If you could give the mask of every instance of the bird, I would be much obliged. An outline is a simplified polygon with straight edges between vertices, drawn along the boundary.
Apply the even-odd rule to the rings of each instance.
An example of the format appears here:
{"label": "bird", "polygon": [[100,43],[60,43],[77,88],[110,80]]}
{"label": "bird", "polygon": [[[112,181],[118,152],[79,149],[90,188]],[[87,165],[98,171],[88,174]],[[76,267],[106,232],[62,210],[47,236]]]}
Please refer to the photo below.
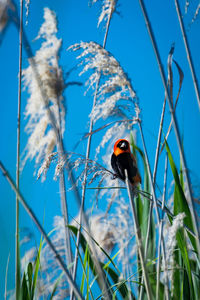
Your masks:
{"label": "bird", "polygon": [[114,171],[116,176],[120,178],[121,180],[125,181],[125,169],[127,169],[128,177],[129,180],[132,186],[132,187],[136,187],[140,182],[141,184],[141,177],[138,169],[137,166],[136,160],[132,153],[131,154],[130,146],[129,142],[125,139],[120,139],[115,142],[114,147],[114,151],[111,157],[111,165]]}

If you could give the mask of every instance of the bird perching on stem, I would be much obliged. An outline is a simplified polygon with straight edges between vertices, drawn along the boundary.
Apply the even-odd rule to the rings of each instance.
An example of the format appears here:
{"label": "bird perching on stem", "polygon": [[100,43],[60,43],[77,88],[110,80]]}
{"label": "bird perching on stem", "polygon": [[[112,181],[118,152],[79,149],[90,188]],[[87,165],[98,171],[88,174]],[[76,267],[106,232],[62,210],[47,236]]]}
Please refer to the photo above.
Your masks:
{"label": "bird perching on stem", "polygon": [[132,153],[131,154],[130,145],[128,141],[124,139],[120,139],[115,142],[114,147],[114,151],[111,157],[111,165],[113,169],[116,174],[121,180],[125,181],[125,170],[126,168],[128,174],[128,178],[133,187],[136,187],[140,182],[141,184],[141,177],[138,170],[136,160]]}

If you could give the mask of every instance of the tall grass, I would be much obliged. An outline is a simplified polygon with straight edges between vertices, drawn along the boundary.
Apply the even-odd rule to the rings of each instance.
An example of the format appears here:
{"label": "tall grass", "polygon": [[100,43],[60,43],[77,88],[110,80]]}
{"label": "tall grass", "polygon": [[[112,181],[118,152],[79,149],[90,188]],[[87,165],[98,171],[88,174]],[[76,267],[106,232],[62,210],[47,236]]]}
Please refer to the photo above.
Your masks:
{"label": "tall grass", "polygon": [[[179,129],[179,120],[176,115],[176,108],[183,83],[183,71],[177,62],[173,61],[174,45],[170,51],[167,64],[168,80],[166,78],[156,39],[143,1],[139,0],[144,19],[157,61],[163,86],[164,97],[155,152],[154,169],[151,168],[149,150],[144,123],[141,114],[142,107],[131,82],[121,64],[113,54],[106,49],[107,42],[113,38],[108,34],[113,18],[118,11],[117,0],[104,0],[101,4],[101,9],[98,24],[105,23],[105,32],[102,46],[94,41],[77,43],[69,47],[74,54],[78,54],[80,73],[86,81],[88,98],[92,100],[88,131],[81,140],[83,144],[87,138],[86,154],[69,151],[64,135],[66,118],[65,99],[67,83],[65,81],[64,71],[60,64],[61,39],[57,38],[57,25],[55,13],[46,7],[44,13],[44,21],[40,28],[36,39],[42,42],[40,48],[34,54],[23,27],[23,1],[20,1],[21,13],[19,18],[16,6],[14,11],[10,2],[5,2],[0,16],[1,28],[6,27],[5,20],[9,20],[19,30],[20,38],[19,68],[16,185],[4,163],[0,161],[0,169],[16,195],[16,272],[15,299],[125,299],[200,299],[200,253],[199,226],[195,210],[193,193],[186,163],[186,159]],[[48,172],[49,168],[55,168],[54,178],[59,179],[59,190],[62,216],[54,216],[54,226],[48,234],[38,218],[23,196],[23,186],[19,185],[20,154],[21,110],[21,90],[22,75],[27,99],[25,113],[28,119],[25,129],[28,136],[22,165],[33,159],[38,167],[38,179],[48,180],[50,184],[52,179]],[[127,173],[125,183],[110,169],[110,160],[114,143],[119,138],[128,138],[142,176],[142,184],[133,189],[128,180]],[[40,246],[28,249],[20,260],[19,219],[19,200],[41,234]],[[79,209],[78,216],[69,210],[68,202],[72,194],[67,187],[73,191]],[[180,165],[175,162],[176,150],[170,139],[170,131],[175,133]],[[28,58],[28,67],[22,71],[22,46]],[[166,130],[165,121],[167,102],[172,121]],[[5,299],[8,299],[7,282],[8,265],[6,272],[5,285]],[[178,82],[176,101],[174,102],[174,82]],[[169,186],[168,177],[172,182],[172,189],[169,200],[168,192]],[[174,80],[173,64],[178,72],[178,79]],[[95,144],[97,139],[99,143],[92,148],[91,140]],[[162,178],[163,191],[158,185]],[[159,164],[163,164],[162,172],[159,168]],[[101,213],[98,205],[104,208]],[[92,197],[90,210],[88,204]],[[106,154],[100,159],[100,153]],[[107,151],[102,150],[106,144]]]}

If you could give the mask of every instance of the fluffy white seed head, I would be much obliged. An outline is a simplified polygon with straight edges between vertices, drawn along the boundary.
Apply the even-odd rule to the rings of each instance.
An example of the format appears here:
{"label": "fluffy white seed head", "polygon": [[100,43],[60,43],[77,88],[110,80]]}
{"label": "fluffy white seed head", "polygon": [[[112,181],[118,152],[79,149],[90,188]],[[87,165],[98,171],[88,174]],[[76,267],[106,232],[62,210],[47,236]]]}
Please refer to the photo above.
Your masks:
{"label": "fluffy white seed head", "polygon": [[[108,21],[112,16],[112,15],[115,10],[117,0],[103,0],[102,3],[101,11],[98,21],[98,25],[99,27],[100,23],[104,21],[104,22],[108,22]],[[94,3],[95,3],[98,1],[96,0],[91,1]]]}
{"label": "fluffy white seed head", "polygon": [[95,122],[101,118],[105,119],[112,116],[117,116],[123,113],[127,112],[127,108],[132,109],[132,116],[134,113],[134,103],[135,93],[127,76],[121,67],[118,61],[107,51],[98,44],[93,42],[88,43],[84,42],[79,43],[81,44],[76,44],[70,47],[73,51],[82,50],[82,53],[76,58],[81,59],[80,65],[84,65],[80,75],[90,70],[92,73],[86,83],[88,85],[88,89],[94,89],[99,81],[99,79],[101,76],[99,88],[97,96],[97,103],[90,115],[91,119]]}
{"label": "fluffy white seed head", "polygon": [[30,59],[32,63],[23,71],[23,80],[24,86],[30,95],[28,99],[25,111],[25,115],[28,120],[26,127],[26,132],[30,135],[24,153],[23,166],[27,160],[35,158],[37,164],[42,158],[46,159],[54,149],[56,145],[56,135],[54,130],[51,126],[51,122],[47,108],[47,105],[60,132],[63,134],[65,126],[65,109],[64,109],[62,93],[64,89],[64,82],[62,74],[62,70],[59,66],[58,59],[59,61],[59,52],[61,45],[61,40],[56,37],[57,29],[55,14],[50,9],[44,8],[44,22],[41,27],[38,34],[37,39],[43,39],[40,49],[36,53],[34,59]]}

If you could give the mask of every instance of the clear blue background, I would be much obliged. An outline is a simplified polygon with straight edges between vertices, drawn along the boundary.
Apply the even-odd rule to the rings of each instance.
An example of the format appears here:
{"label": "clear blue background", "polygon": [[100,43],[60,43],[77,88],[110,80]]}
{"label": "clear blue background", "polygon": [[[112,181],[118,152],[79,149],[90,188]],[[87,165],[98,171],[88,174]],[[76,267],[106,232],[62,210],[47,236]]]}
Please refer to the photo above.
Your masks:
{"label": "clear blue background", "polygon": [[[155,58],[138,1],[127,0],[123,1],[119,0],[117,10],[120,14],[114,14],[111,22],[106,49],[112,53],[127,73],[139,98],[142,113],[143,127],[151,165],[153,167],[157,134],[164,95],[164,91]],[[146,6],[158,45],[163,65],[166,71],[167,57],[172,43],[175,42],[175,50],[174,57],[181,67],[184,73],[183,85],[177,109],[177,115],[181,133],[184,138],[184,147],[187,163],[193,183],[199,188],[199,166],[200,126],[199,111],[178,22],[174,2],[172,1],[146,1]],[[48,7],[56,12],[58,23],[58,37],[63,39],[63,44],[60,55],[60,63],[66,73],[77,64],[74,53],[67,52],[67,48],[74,43],[92,40],[102,44],[104,33],[103,25],[97,28],[97,21],[100,11],[99,2],[90,8],[87,0],[72,0],[42,1],[36,0],[30,2],[30,10],[28,18],[28,25],[24,27],[34,52],[39,46],[39,42],[32,42],[37,35],[43,19],[43,8]],[[18,90],[18,73],[19,37],[15,26],[10,22],[0,45],[0,71],[1,103],[0,120],[1,136],[0,159],[15,179],[16,157],[17,96]],[[44,183],[37,181],[33,174],[35,165],[29,160],[20,177],[21,192],[42,222],[44,216],[44,225],[47,232],[52,230],[53,216],[60,213],[59,189],[58,182],[53,181],[51,171]],[[8,274],[8,289],[12,289],[14,285],[14,258],[15,236],[15,196],[9,185],[3,176],[0,176],[0,199],[1,203],[0,216],[1,225],[0,244],[1,253],[0,258],[0,298],[2,299],[4,292],[4,279],[8,256],[10,253],[10,260]],[[65,139],[66,148],[71,151],[76,143],[87,130],[88,118],[92,105],[92,96],[83,96],[85,87],[70,86],[65,92],[67,109]],[[200,75],[200,26],[199,19],[189,26],[198,1],[194,1],[189,6],[188,15],[184,14],[184,3],[181,7],[198,79]],[[22,233],[27,228],[39,238],[37,231],[22,208],[20,212],[20,222]],[[75,216],[78,212],[72,192],[68,194],[70,216]],[[173,132],[169,140],[173,151],[176,163],[180,164]],[[84,83],[85,77],[77,78],[78,71],[70,75],[69,81],[78,80]],[[27,139],[26,133],[22,132],[21,144],[21,151],[25,147]],[[82,142],[76,151],[85,155],[86,144]],[[101,136],[97,135],[94,139],[92,145],[93,154]],[[176,93],[178,88],[178,73],[174,67],[175,87]],[[22,103],[22,111],[26,104],[27,94],[23,92]],[[23,50],[23,67],[27,67],[27,59],[26,54]],[[166,115],[166,129],[170,119],[169,111]],[[22,113],[22,131],[26,122]],[[158,176],[157,183],[162,184],[163,178]],[[162,174],[163,163],[159,168]],[[89,200],[87,206],[92,205]],[[24,24],[26,18],[24,13]],[[141,146],[140,139],[137,140]]]}

